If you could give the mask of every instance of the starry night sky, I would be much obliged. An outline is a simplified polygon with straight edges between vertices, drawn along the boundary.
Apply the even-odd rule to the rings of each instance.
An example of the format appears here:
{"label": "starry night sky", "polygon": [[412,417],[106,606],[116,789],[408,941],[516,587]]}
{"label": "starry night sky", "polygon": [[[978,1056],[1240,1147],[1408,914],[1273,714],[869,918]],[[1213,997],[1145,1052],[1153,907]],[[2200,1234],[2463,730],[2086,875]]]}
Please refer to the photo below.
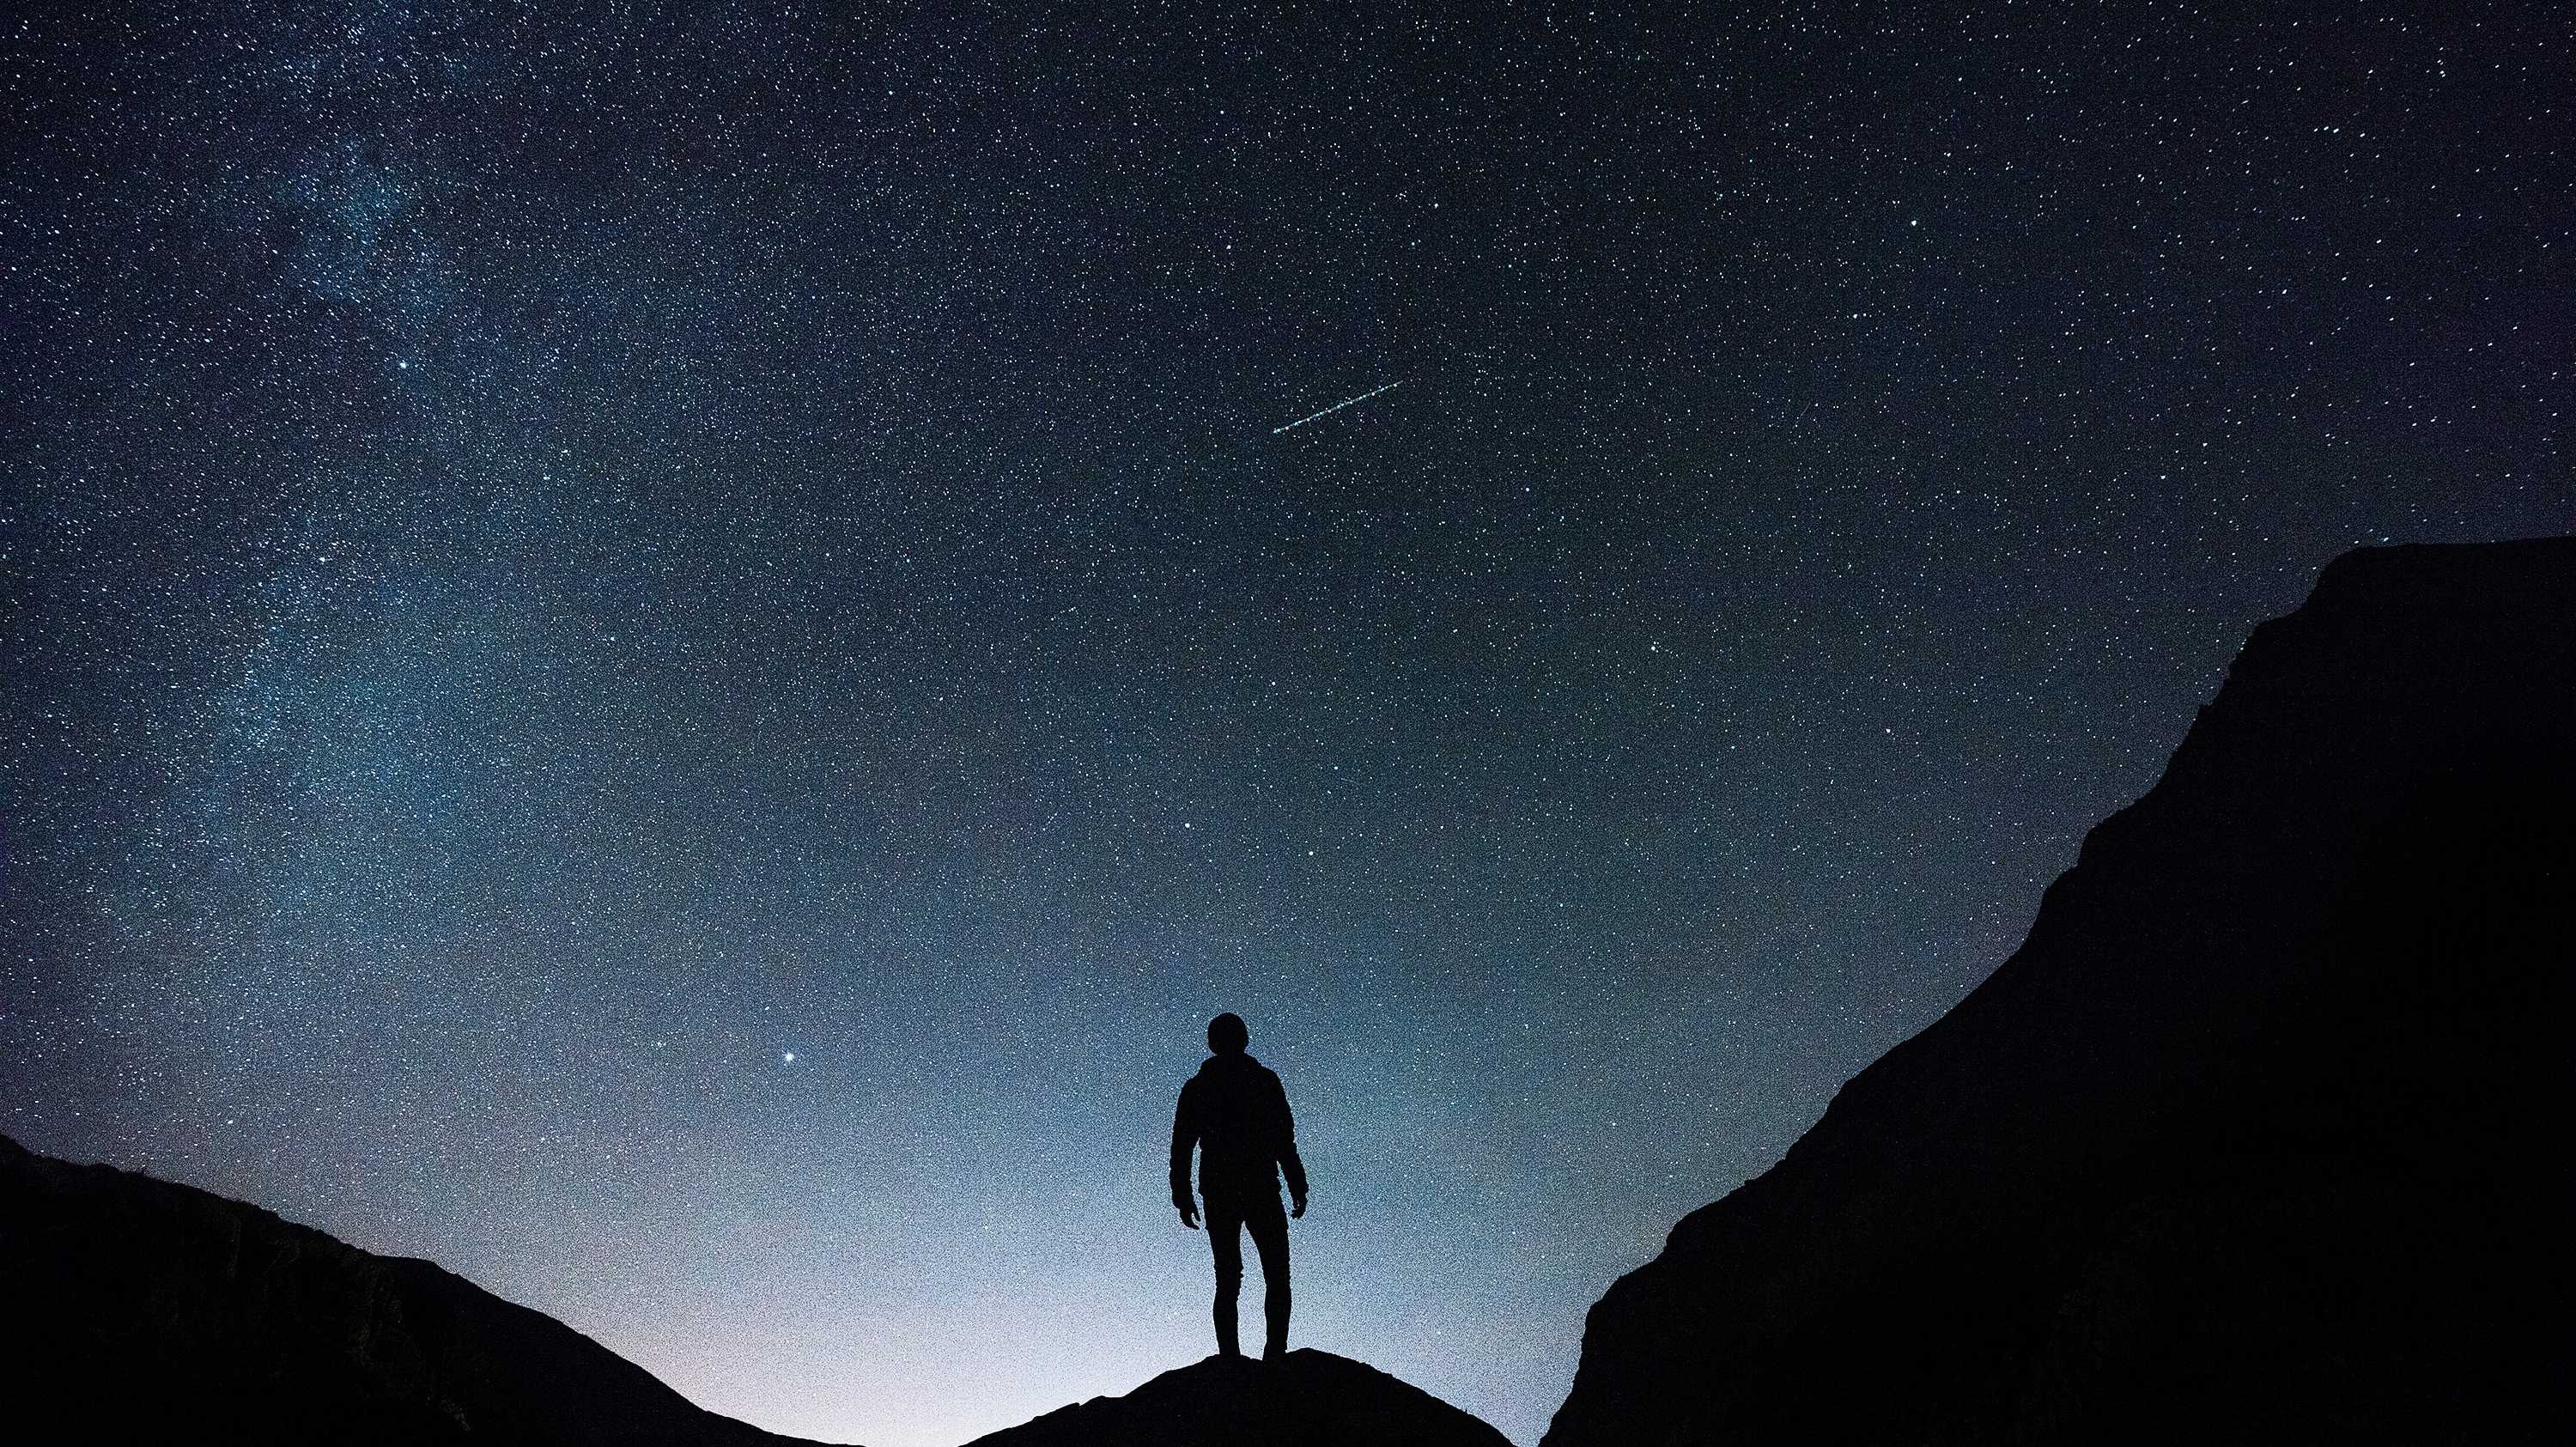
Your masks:
{"label": "starry night sky", "polygon": [[1275,21],[1165,7],[1053,13],[548,3],[43,7],[0,30],[0,1126],[26,1143],[238,1194],[374,1250],[423,1255],[591,1333],[710,1407],[783,1431],[889,1447],[943,1447],[1207,1352],[1207,1250],[1165,1201],[1163,1135],[1210,1014],[1238,1009],[1296,1103],[1315,1207],[1296,1229],[1299,1342],[1366,1359],[1534,1441],[1571,1379],[1584,1309],[1681,1216],[1773,1162],[1851,1072],[1943,1011],[2004,957],[2088,825],[2146,789],[2253,621],[2293,607],[2322,563],[2353,545],[2567,531],[2576,321],[2576,44],[2561,6],[2278,4],[1751,5],[1678,23],[1574,6],[1335,9]]}

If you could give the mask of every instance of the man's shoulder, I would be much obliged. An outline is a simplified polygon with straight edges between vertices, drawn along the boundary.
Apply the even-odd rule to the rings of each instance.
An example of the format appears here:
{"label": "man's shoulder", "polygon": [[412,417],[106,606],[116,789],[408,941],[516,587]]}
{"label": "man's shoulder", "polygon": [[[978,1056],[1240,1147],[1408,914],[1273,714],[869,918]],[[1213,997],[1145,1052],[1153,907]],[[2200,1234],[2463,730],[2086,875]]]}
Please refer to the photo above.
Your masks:
{"label": "man's shoulder", "polygon": [[1246,1091],[1276,1090],[1281,1088],[1280,1076],[1257,1060],[1245,1058],[1230,1062],[1221,1068],[1204,1067],[1184,1082],[1181,1093],[1184,1098],[1194,1095],[1213,1095],[1219,1098],[1234,1098]]}

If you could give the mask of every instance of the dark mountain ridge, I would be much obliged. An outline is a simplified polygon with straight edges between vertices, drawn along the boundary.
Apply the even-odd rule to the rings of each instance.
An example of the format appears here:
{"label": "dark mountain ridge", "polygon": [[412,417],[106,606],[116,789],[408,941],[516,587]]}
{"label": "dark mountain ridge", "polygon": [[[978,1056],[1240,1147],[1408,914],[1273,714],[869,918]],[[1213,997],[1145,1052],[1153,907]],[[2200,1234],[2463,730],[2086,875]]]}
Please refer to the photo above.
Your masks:
{"label": "dark mountain ridge", "polygon": [[1579,1373],[1546,1447],[1692,1441],[1919,1442],[2207,1439],[2512,1440],[2568,1425],[2558,1381],[2571,1284],[2556,1242],[2576,1201],[2558,1145],[2570,1120],[2570,964],[2576,961],[2576,538],[2367,551],[2336,560],[2299,611],[2259,627],[2150,792],[2094,829],[2013,957],[1947,1015],[1861,1072],[1776,1167],[1677,1225],[1660,1257],[1618,1281],[1589,1315]]}
{"label": "dark mountain ridge", "polygon": [[[376,1256],[247,1204],[106,1165],[78,1165],[30,1152],[0,1135],[0,1399],[10,1404],[0,1421],[29,1441],[446,1444],[592,1444],[603,1447],[811,1447],[697,1408],[649,1374],[557,1321],[498,1298],[424,1260]],[[1134,1442],[1508,1447],[1486,1423],[1370,1366],[1301,1349],[1274,1363],[1213,1358],[1163,1374],[1126,1396],[1081,1402],[980,1440],[1018,1447]]]}
{"label": "dark mountain ridge", "polygon": [[698,1408],[646,1372],[550,1317],[498,1298],[424,1260],[376,1256],[247,1204],[106,1165],[77,1165],[30,1152],[0,1135],[0,1277],[8,1292],[0,1320],[0,1371],[14,1431],[51,1423],[20,1440],[415,1444],[536,1443],[639,1447],[787,1447],[798,1442]]}
{"label": "dark mountain ridge", "polygon": [[1310,1349],[1298,1349],[1277,1361],[1214,1357],[1160,1375],[1123,1397],[1090,1399],[976,1440],[967,1447],[1094,1447],[1148,1443],[1166,1447],[1509,1447],[1501,1433],[1480,1419],[1360,1362]]}

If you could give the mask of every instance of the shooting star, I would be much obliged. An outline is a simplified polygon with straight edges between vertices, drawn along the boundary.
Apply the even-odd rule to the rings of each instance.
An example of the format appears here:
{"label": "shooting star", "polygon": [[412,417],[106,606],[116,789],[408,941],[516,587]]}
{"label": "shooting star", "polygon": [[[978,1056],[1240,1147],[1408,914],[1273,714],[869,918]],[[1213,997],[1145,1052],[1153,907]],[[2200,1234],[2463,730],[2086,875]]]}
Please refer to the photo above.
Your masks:
{"label": "shooting star", "polygon": [[1382,385],[1372,390],[1333,404],[1325,408],[1272,430],[1272,435],[1280,434],[1379,395],[1400,385],[1400,379]]}

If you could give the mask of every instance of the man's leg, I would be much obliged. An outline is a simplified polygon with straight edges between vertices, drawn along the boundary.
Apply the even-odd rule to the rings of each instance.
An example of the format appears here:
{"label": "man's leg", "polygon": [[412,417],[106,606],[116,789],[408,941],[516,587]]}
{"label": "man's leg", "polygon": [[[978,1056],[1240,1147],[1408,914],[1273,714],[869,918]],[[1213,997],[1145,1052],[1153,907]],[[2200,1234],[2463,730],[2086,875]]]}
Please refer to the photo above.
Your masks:
{"label": "man's leg", "polygon": [[1219,1354],[1226,1357],[1239,1356],[1237,1306],[1243,1270],[1240,1231],[1244,1220],[1233,1204],[1203,1197],[1204,1223],[1213,1250],[1216,1281],[1213,1315]]}
{"label": "man's leg", "polygon": [[1285,1355],[1291,1307],[1290,1267],[1287,1218],[1275,1192],[1266,1202],[1253,1202],[1244,1213],[1243,1223],[1252,1236],[1264,1275],[1266,1332],[1265,1360]]}

